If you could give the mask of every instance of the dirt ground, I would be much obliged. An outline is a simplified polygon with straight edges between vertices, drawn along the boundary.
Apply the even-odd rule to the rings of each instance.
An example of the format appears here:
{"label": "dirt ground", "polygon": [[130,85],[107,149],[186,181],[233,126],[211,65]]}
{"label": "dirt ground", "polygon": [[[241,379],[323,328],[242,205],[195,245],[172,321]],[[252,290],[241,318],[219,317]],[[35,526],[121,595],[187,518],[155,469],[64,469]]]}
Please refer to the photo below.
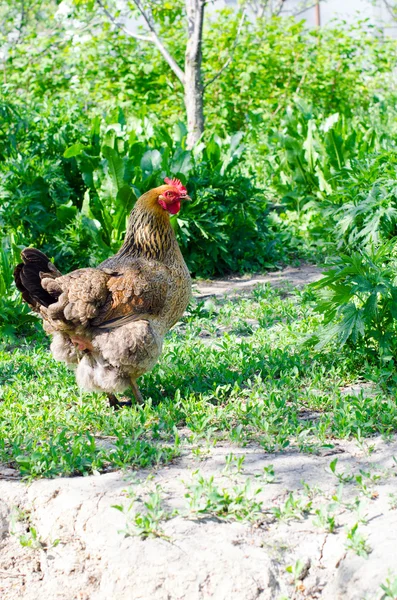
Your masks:
{"label": "dirt ground", "polygon": [[[376,437],[361,444],[336,440],[316,455],[287,451],[272,455],[253,445],[243,448],[224,442],[209,446],[199,456],[186,446],[180,457],[172,463],[149,471],[115,472],[97,476],[40,480],[27,484],[18,479],[16,472],[0,467],[0,600],[173,600],[270,600],[314,598],[325,600],[379,600],[384,597],[380,585],[397,578],[397,437],[387,442]],[[213,475],[218,486],[232,489],[251,483],[247,496],[262,488],[255,500],[262,502],[263,518],[254,524],[245,521],[230,522],[191,514],[185,495],[197,468],[206,479]],[[157,486],[163,500],[163,507],[170,517],[159,525],[160,537],[142,538],[123,534],[129,526],[129,514],[115,509],[114,505],[129,506],[130,489],[143,501]],[[244,291],[259,282],[304,284],[319,277],[319,269],[303,267],[255,278],[233,278],[197,284],[196,292],[200,297]],[[225,471],[226,456],[235,454],[234,466]],[[236,467],[240,456],[246,456],[243,466]],[[359,389],[351,388],[348,393],[364,393]],[[333,473],[330,464],[336,459],[337,463]]]}

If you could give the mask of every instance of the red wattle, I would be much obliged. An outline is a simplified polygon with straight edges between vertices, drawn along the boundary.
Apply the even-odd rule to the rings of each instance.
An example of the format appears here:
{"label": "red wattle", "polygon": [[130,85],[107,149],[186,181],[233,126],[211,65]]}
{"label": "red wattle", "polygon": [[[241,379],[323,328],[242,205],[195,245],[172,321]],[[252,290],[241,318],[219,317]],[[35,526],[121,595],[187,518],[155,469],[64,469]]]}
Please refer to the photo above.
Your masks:
{"label": "red wattle", "polygon": [[167,205],[166,209],[167,209],[169,213],[173,215],[177,214],[180,210],[181,205],[180,201],[176,201],[171,204]]}
{"label": "red wattle", "polygon": [[163,200],[158,200],[159,205],[165,210],[169,212],[169,213],[173,215],[177,214],[180,210],[181,202],[178,200],[168,204]]}

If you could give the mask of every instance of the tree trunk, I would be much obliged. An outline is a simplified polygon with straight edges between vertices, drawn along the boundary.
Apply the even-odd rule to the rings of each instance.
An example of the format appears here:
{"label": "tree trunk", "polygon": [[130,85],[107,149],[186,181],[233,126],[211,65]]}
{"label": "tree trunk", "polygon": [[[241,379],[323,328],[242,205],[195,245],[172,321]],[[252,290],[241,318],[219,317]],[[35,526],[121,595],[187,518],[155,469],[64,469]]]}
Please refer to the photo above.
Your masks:
{"label": "tree trunk", "polygon": [[198,141],[204,130],[203,94],[204,95],[201,70],[202,58],[202,44],[204,9],[204,0],[186,0],[186,9],[188,24],[188,38],[185,55],[184,88],[184,94],[188,128],[187,145],[189,149]]}

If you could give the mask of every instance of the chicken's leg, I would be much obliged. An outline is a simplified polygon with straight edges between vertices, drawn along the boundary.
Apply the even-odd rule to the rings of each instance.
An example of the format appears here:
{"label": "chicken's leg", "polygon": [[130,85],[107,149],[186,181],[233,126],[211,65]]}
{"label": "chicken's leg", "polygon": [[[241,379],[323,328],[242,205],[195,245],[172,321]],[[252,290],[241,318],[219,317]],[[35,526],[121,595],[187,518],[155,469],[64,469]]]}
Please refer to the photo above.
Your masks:
{"label": "chicken's leg", "polygon": [[137,404],[142,405],[144,402],[142,395],[139,389],[135,380],[131,379],[131,386],[133,393],[135,399]]}
{"label": "chicken's leg", "polygon": [[[117,410],[124,407],[129,407],[133,405],[132,401],[124,401],[120,400],[113,394],[107,394],[109,402],[109,406]],[[142,405],[144,401],[140,391],[136,383],[136,381],[131,379],[131,386],[136,403],[137,404]]]}

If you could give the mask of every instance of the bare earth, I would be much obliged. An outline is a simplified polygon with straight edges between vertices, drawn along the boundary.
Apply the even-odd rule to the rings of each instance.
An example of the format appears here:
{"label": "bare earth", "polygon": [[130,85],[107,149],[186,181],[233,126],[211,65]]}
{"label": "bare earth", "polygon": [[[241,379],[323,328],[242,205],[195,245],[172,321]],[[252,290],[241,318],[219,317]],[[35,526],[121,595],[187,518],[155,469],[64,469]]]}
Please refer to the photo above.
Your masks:
{"label": "bare earth", "polygon": [[[320,449],[318,456],[291,451],[270,455],[254,445],[243,448],[222,442],[210,447],[198,458],[187,445],[179,460],[152,471],[116,472],[95,476],[36,481],[28,485],[20,481],[13,470],[0,467],[0,600],[173,600],[270,600],[316,598],[327,600],[381,600],[383,594],[380,585],[397,577],[397,477],[397,437],[387,443],[375,437],[359,447],[356,443],[334,440],[332,447]],[[257,500],[262,501],[263,519],[254,525],[247,522],[228,522],[213,518],[200,518],[190,512],[185,494],[196,468],[207,478],[212,475],[219,488],[241,486],[250,479],[252,492],[261,487]],[[160,524],[162,537],[144,538],[123,535],[129,518],[112,506],[129,504],[126,490],[133,489],[141,501],[156,485],[160,485],[165,510],[179,512]],[[257,282],[304,284],[319,277],[319,269],[306,266],[255,278],[233,278],[197,284],[197,294],[204,297],[245,291]],[[232,454],[246,457],[241,472],[231,468],[225,473],[226,456]],[[334,533],[326,532],[326,521],[314,522],[316,511],[336,517]],[[348,534],[357,523],[354,548],[365,547],[367,556],[360,556],[348,545]],[[336,471],[344,475],[345,483],[338,493],[339,481],[328,465],[338,457]],[[263,469],[272,465],[276,476],[271,483],[263,480]],[[298,509],[312,501],[309,516]],[[30,548],[20,542],[29,529]],[[345,391],[351,393],[365,393],[357,387]],[[366,542],[360,544],[357,534],[364,536]],[[277,506],[283,518],[277,518]]]}

